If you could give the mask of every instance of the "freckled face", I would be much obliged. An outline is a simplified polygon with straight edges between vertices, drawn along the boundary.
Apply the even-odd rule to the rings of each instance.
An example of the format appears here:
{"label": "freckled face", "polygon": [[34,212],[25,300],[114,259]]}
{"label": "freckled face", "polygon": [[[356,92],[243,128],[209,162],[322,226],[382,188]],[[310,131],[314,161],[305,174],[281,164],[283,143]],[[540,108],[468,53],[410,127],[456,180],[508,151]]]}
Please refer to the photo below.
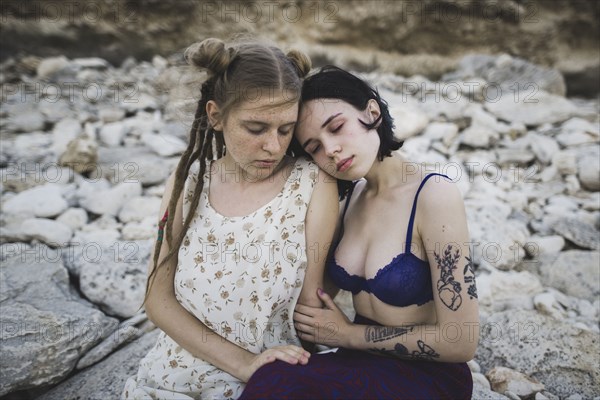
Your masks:
{"label": "freckled face", "polygon": [[360,111],[344,101],[335,99],[317,99],[304,103],[299,116],[295,134],[301,145],[313,158],[322,169],[338,179],[351,180],[360,179],[366,175],[376,159],[380,141],[379,137],[375,129],[368,130],[360,123],[359,119],[367,123],[373,122],[373,116],[366,111]]}
{"label": "freckled face", "polygon": [[287,98],[282,96],[271,98],[265,95],[265,99],[244,102],[230,111],[224,123],[217,122],[212,124],[216,130],[222,130],[227,151],[225,156],[229,161],[234,163],[250,176],[260,179],[270,176],[283,159],[291,141],[294,128],[297,120],[298,108],[298,103],[284,103]]}

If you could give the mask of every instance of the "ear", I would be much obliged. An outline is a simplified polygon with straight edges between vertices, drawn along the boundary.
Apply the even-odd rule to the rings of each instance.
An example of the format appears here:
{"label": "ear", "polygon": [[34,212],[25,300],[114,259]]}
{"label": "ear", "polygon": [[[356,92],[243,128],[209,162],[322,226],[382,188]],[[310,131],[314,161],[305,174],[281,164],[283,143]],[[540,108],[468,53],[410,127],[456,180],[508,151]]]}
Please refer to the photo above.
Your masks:
{"label": "ear", "polygon": [[219,131],[223,131],[223,126],[221,112],[218,106],[213,100],[209,100],[206,105],[206,113],[209,121],[214,130]]}
{"label": "ear", "polygon": [[375,99],[370,99],[367,104],[366,111],[370,121],[372,122],[376,120],[381,115],[381,111],[379,105]]}

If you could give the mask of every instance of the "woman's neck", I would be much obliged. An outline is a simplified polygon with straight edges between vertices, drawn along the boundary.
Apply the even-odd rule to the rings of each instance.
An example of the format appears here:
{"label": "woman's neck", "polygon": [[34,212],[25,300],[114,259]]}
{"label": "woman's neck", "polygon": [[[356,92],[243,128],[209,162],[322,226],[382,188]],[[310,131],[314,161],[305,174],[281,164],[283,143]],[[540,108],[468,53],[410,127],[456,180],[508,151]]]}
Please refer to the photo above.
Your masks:
{"label": "woman's neck", "polygon": [[414,164],[407,161],[400,155],[394,154],[390,157],[385,157],[383,161],[375,160],[371,168],[365,177],[366,181],[365,190],[369,193],[376,195],[381,192],[385,192],[391,189],[407,183],[412,180],[410,176],[417,171],[410,171],[416,168]]}

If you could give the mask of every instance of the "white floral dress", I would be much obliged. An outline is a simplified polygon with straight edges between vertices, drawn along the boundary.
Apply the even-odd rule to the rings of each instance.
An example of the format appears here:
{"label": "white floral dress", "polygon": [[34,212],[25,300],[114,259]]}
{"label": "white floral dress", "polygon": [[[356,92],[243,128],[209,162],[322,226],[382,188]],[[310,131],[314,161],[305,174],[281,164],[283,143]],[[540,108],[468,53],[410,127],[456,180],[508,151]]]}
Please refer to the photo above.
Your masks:
{"label": "white floral dress", "polygon": [[[307,209],[318,174],[318,167],[312,162],[299,157],[281,192],[268,203],[251,214],[241,217],[225,217],[212,208],[208,200],[211,173],[208,167],[204,177],[204,186],[198,207],[178,254],[178,264],[175,276],[175,292],[179,302],[209,328],[228,340],[253,353],[259,353],[274,346],[299,343],[292,319],[294,307],[299,296],[307,264],[307,254],[304,226]],[[122,397],[128,399],[234,399],[240,396],[245,384],[229,374],[190,354],[162,331],[156,344],[141,361],[137,375],[127,380]],[[185,184],[183,212],[187,216],[200,165],[198,161],[193,165]]]}

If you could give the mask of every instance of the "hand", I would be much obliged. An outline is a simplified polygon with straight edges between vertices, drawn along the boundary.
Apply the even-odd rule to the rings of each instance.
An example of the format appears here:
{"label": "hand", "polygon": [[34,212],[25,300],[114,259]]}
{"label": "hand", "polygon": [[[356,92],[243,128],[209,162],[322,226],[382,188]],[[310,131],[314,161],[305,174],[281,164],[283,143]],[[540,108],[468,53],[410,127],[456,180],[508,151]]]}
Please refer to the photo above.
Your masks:
{"label": "hand", "polygon": [[347,337],[351,327],[353,325],[346,316],[333,301],[330,296],[321,289],[317,289],[318,296],[324,304],[325,308],[320,308],[297,304],[295,309],[294,316],[295,326],[301,339],[311,342],[326,345],[332,347],[347,347],[348,343]]}
{"label": "hand", "polygon": [[253,354],[251,358],[242,372],[239,377],[243,382],[247,382],[256,371],[263,366],[276,360],[280,360],[292,364],[299,364],[306,365],[311,354],[299,346],[291,345],[286,345],[284,346],[277,346],[270,348],[259,354]]}

